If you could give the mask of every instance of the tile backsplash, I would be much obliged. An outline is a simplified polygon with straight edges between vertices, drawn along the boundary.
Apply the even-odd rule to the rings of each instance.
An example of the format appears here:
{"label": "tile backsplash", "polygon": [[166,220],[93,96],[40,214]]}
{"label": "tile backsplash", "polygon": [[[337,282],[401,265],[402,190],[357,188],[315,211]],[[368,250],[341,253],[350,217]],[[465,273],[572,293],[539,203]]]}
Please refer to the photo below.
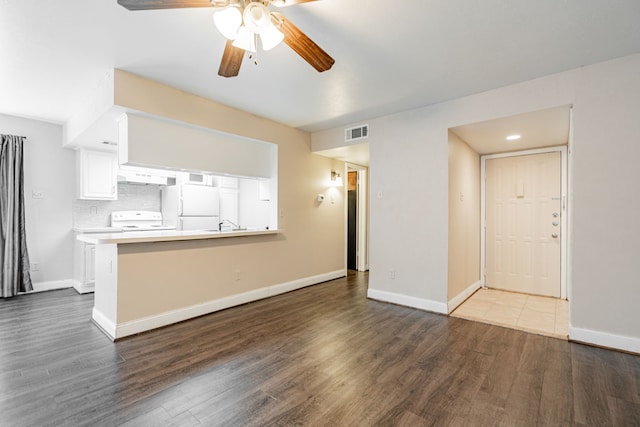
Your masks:
{"label": "tile backsplash", "polygon": [[110,215],[112,211],[135,210],[161,211],[161,187],[156,185],[142,185],[122,183],[118,183],[118,200],[85,200],[75,199],[73,202],[73,227],[101,227],[110,225]]}

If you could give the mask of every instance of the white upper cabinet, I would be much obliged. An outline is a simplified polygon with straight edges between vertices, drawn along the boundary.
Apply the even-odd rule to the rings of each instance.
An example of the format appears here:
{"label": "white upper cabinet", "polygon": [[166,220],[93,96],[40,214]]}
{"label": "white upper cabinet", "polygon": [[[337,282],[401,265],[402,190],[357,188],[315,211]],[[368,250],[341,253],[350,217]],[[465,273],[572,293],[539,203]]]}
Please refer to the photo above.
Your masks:
{"label": "white upper cabinet", "polygon": [[89,200],[117,200],[117,157],[115,153],[96,151],[81,150],[77,152],[78,180],[78,198]]}

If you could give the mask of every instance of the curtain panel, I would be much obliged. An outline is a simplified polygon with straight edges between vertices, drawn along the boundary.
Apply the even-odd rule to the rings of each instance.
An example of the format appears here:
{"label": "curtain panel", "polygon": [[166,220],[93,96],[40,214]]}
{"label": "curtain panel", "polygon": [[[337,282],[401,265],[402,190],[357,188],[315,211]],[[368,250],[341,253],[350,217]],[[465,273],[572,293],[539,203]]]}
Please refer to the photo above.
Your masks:
{"label": "curtain panel", "polygon": [[14,296],[19,293],[33,290],[29,270],[30,263],[27,250],[25,221],[24,198],[23,147],[24,137],[9,135],[1,135],[0,158],[0,265],[1,269],[0,282],[0,297],[5,298]]}

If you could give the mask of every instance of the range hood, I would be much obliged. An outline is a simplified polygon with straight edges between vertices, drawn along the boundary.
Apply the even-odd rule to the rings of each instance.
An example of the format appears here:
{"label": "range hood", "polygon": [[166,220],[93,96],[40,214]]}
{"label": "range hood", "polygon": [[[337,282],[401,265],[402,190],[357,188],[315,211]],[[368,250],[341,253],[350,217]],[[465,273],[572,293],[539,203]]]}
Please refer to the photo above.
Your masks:
{"label": "range hood", "polygon": [[118,177],[117,175],[118,182],[123,182],[136,184],[153,185],[175,185],[175,178],[149,173],[146,171],[140,171],[122,169],[118,171]]}

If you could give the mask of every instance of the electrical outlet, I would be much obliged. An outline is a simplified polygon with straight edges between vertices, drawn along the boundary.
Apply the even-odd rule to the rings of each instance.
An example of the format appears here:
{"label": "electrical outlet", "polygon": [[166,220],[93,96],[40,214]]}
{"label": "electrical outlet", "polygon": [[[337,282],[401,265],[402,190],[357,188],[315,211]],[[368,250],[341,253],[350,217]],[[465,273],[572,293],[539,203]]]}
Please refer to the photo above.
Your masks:
{"label": "electrical outlet", "polygon": [[241,278],[241,274],[240,270],[236,270],[234,273],[234,279],[235,281],[239,281]]}
{"label": "electrical outlet", "polygon": [[32,198],[35,199],[43,199],[44,197],[44,190],[37,189],[33,189],[35,190],[32,190]]}
{"label": "electrical outlet", "polygon": [[40,271],[39,270],[39,264],[37,263],[31,263],[30,266],[30,270],[34,272]]}
{"label": "electrical outlet", "polygon": [[389,270],[389,279],[394,280],[396,276],[396,274],[395,270]]}

